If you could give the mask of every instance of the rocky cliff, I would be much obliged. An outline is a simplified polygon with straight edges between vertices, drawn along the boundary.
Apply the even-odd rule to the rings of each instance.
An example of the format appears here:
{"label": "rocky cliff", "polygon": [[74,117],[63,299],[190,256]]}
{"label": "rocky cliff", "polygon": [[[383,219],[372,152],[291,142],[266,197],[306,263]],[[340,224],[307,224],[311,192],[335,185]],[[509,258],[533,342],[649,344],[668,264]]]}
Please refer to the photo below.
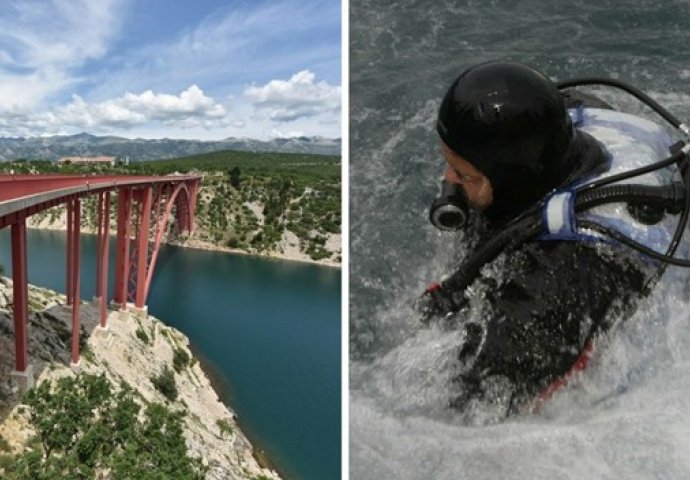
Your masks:
{"label": "rocky cliff", "polygon": [[[154,402],[165,403],[166,400],[151,382],[152,378],[168,366],[173,371],[178,394],[176,399],[168,404],[169,408],[183,411],[186,428],[184,434],[189,453],[201,459],[208,468],[207,479],[278,479],[278,473],[259,465],[257,458],[262,458],[261,452],[256,452],[236,423],[235,414],[220,402],[208,378],[189,350],[189,341],[183,334],[151,316],[109,311],[108,328],[104,330],[98,328],[98,306],[90,303],[81,303],[81,363],[77,372],[68,367],[71,336],[71,308],[65,305],[65,297],[49,290],[29,287],[30,316],[29,320],[28,353],[38,383],[65,376],[83,373],[105,374],[115,390],[125,382],[136,390],[136,397],[141,403]],[[12,301],[11,280],[0,277],[0,452],[4,449],[7,455],[20,453],[30,445],[33,432],[26,410],[21,403],[21,393],[10,377],[14,362],[13,322],[11,317]],[[182,362],[174,361],[174,357],[183,358]],[[3,471],[0,464],[0,478]]]}

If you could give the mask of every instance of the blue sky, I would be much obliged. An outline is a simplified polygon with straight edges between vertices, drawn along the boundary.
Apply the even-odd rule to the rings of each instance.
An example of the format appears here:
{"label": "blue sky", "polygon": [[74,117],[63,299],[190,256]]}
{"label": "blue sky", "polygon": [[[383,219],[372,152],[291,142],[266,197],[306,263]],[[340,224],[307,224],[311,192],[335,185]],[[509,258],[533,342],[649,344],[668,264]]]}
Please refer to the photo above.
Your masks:
{"label": "blue sky", "polygon": [[336,0],[272,0],[268,1],[172,0],[24,0],[20,2],[5,2],[0,8],[0,136],[36,136],[85,132],[100,135],[109,134],[127,137],[220,139],[230,137],[272,138],[298,135],[340,137],[341,55],[340,2]]}

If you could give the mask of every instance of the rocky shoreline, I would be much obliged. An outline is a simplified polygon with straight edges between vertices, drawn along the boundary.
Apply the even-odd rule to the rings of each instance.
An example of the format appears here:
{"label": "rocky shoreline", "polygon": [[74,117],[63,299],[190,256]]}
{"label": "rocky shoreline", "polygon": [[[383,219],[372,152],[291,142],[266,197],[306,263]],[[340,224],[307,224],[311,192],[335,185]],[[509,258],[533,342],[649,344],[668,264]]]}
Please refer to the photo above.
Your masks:
{"label": "rocky shoreline", "polygon": [[[149,315],[110,311],[106,331],[98,327],[99,310],[95,304],[83,302],[80,307],[82,350],[79,372],[98,374],[104,373],[115,388],[125,382],[135,389],[142,402],[165,402],[164,398],[151,382],[151,378],[167,366],[172,366],[175,353],[181,351],[191,360],[174,375],[179,397],[168,406],[185,412],[185,438],[190,455],[200,456],[209,468],[206,477],[211,480],[240,479],[280,479],[277,472],[260,464],[262,453],[256,451],[238,425],[235,414],[221,402],[212,385],[211,381],[189,348],[189,340],[180,332]],[[69,365],[71,308],[65,305],[65,297],[50,290],[29,286],[30,311],[28,343],[29,359],[38,383],[68,375],[78,375]],[[12,295],[11,280],[0,276],[0,439],[15,453],[22,451],[33,434],[26,413],[22,413],[21,394],[11,378],[11,372],[14,366],[14,349],[13,326],[11,317]]]}
{"label": "rocky shoreline", "polygon": [[[336,268],[341,268],[341,264],[333,262],[329,260],[314,260],[303,254],[298,255],[292,252],[288,254],[278,252],[262,253],[260,254],[250,253],[240,249],[236,249],[215,245],[211,243],[191,238],[183,241],[169,242],[163,242],[172,245],[184,248],[223,252],[227,253],[279,260],[313,264],[315,265]],[[337,241],[340,242],[341,235],[336,235]]]}
{"label": "rocky shoreline", "polygon": [[[341,264],[328,259],[314,260],[307,255],[299,251],[290,243],[290,239],[286,238],[283,241],[284,245],[283,252],[276,251],[265,253],[250,253],[244,250],[233,248],[220,246],[209,242],[197,239],[192,237],[174,241],[162,241],[165,243],[179,247],[221,252],[265,258],[270,258],[289,261],[292,261],[336,268],[341,268]],[[28,228],[58,231],[66,231],[66,215],[62,214],[54,220],[48,217],[35,218],[31,216],[26,223]],[[341,234],[333,235],[329,241],[331,250],[336,251],[341,251]],[[91,234],[95,234],[96,231],[86,226],[82,225],[82,233]],[[111,230],[111,234],[116,234],[116,230]]]}

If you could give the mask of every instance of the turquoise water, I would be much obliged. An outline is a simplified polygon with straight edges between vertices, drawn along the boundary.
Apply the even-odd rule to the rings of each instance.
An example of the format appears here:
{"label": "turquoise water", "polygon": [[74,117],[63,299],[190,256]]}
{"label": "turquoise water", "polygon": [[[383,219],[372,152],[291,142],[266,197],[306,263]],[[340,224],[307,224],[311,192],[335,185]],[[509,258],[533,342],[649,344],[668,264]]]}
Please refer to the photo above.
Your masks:
{"label": "turquoise water", "polygon": [[[149,312],[188,335],[193,347],[212,369],[221,396],[237,413],[243,429],[254,443],[263,450],[286,479],[340,479],[340,270],[312,265],[163,246],[161,251],[149,297]],[[28,231],[29,281],[63,292],[65,283],[65,234],[45,231]],[[95,265],[95,236],[83,236],[82,298],[90,298],[94,292]],[[10,270],[9,230],[0,231],[0,263]]]}

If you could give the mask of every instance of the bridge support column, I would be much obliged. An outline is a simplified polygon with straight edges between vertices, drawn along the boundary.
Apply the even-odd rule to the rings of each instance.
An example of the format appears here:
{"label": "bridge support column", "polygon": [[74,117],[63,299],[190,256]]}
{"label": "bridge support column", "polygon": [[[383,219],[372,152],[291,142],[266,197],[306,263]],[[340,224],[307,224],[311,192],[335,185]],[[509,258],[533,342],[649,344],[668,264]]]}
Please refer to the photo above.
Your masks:
{"label": "bridge support column", "polygon": [[189,232],[190,236],[194,233],[195,227],[195,216],[198,192],[199,188],[199,182],[193,182],[190,186],[189,200],[190,204],[190,219]]}
{"label": "bridge support column", "polygon": [[71,224],[72,228],[71,243],[68,248],[71,252],[72,264],[71,283],[72,301],[72,333],[71,356],[71,362],[70,366],[74,369],[78,369],[80,362],[79,340],[80,336],[80,320],[79,316],[80,310],[80,237],[80,199],[73,200],[72,210],[72,219]]}
{"label": "bridge support column", "polygon": [[120,188],[118,194],[118,214],[115,275],[114,296],[113,303],[119,306],[120,310],[126,310],[127,306],[127,283],[129,276],[130,250],[130,221],[132,210],[132,192],[131,188]]}
{"label": "bridge support column", "polygon": [[102,295],[101,276],[101,260],[100,262],[103,246],[103,210],[104,192],[98,193],[97,213],[98,217],[97,232],[96,277],[95,282],[95,287],[94,300],[100,299]]}
{"label": "bridge support column", "polygon": [[71,201],[66,202],[67,220],[67,230],[66,235],[67,247],[66,280],[66,305],[73,305],[73,294],[72,290],[73,284],[72,275],[73,271],[72,269],[73,261],[72,256],[73,252],[71,247],[73,240],[73,205]]}
{"label": "bridge support column", "polygon": [[24,215],[20,215],[19,219],[11,226],[13,284],[13,314],[15,345],[15,369],[12,373],[12,377],[16,379],[24,392],[33,386],[33,372],[31,367],[28,363],[27,352],[28,299],[27,257],[26,236],[26,223]]}
{"label": "bridge support column", "polygon": [[144,306],[146,298],[146,287],[148,260],[149,233],[152,204],[152,187],[147,187],[142,190],[141,195],[139,222],[137,233],[137,250],[138,254],[136,267],[137,269],[135,299],[135,306],[137,310],[144,310]]}
{"label": "bridge support column", "polygon": [[99,229],[102,225],[102,237],[99,242],[100,249],[99,252],[99,257],[97,261],[99,267],[98,271],[100,276],[99,283],[100,289],[100,319],[99,326],[103,329],[107,329],[108,275],[109,251],[109,243],[110,237],[109,232],[110,210],[110,192],[107,191],[103,193],[99,199]]}

